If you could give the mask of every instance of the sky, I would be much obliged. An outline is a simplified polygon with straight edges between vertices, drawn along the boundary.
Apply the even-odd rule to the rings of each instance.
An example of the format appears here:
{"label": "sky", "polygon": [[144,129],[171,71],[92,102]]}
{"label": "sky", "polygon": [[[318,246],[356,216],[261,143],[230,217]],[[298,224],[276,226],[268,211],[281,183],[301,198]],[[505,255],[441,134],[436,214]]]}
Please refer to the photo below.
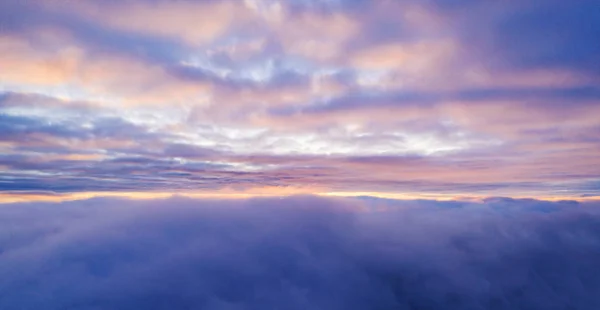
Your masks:
{"label": "sky", "polygon": [[195,197],[243,197],[304,194],[403,198],[447,199],[497,197],[585,200],[600,196],[600,12],[597,0],[532,0],[510,1],[444,0],[238,0],[234,1],[184,0],[0,0],[0,200],[5,202],[115,196],[158,198],[174,194]]}
{"label": "sky", "polygon": [[0,0],[0,310],[262,310],[266,309],[367,310],[600,310],[600,2],[593,0]]}

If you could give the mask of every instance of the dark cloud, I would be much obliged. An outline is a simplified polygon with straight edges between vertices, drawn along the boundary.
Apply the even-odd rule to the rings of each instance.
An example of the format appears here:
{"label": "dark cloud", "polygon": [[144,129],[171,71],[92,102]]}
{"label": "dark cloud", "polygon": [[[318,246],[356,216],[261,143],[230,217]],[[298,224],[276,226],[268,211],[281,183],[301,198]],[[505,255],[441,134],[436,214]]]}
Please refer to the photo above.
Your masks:
{"label": "dark cloud", "polygon": [[453,16],[460,26],[457,29],[469,49],[479,55],[481,61],[498,70],[518,70],[555,68],[571,70],[587,74],[598,75],[600,70],[598,58],[600,54],[600,44],[597,39],[600,35],[600,11],[596,0],[585,0],[573,2],[556,0],[542,1],[530,0],[515,2],[503,2],[490,6],[484,1],[471,0],[463,1],[435,1],[430,2]]}
{"label": "dark cloud", "polygon": [[499,88],[477,89],[468,89],[459,91],[455,99],[474,101],[514,100],[524,101],[525,100],[569,100],[569,103],[581,101],[596,101],[600,100],[600,88],[593,86],[583,86],[579,87],[553,88],[546,87],[540,88]]}
{"label": "dark cloud", "polygon": [[0,114],[0,141],[19,141],[24,142],[35,138],[30,135],[37,134],[44,134],[59,137],[83,138],[83,134],[76,127],[72,122],[69,122],[61,124],[55,124],[34,118],[28,117],[6,115]]}
{"label": "dark cloud", "polygon": [[89,124],[83,124],[80,119],[70,118],[59,120],[53,119],[42,116],[21,116],[6,114],[0,114],[0,141],[13,141],[25,144],[34,140],[39,140],[40,143],[51,143],[49,137],[60,139],[92,140],[97,139],[133,139],[140,141],[158,140],[162,135],[150,133],[147,128],[142,127],[117,117],[100,117],[89,119]]}
{"label": "dark cloud", "polygon": [[555,88],[545,87],[521,87],[489,88],[465,88],[450,92],[400,90],[402,91],[368,92],[362,91],[350,93],[305,105],[281,107],[274,107],[269,110],[270,115],[277,117],[284,117],[294,115],[324,114],[328,113],[367,109],[416,108],[426,110],[441,104],[456,101],[471,102],[483,105],[492,105],[498,102],[512,101],[516,103],[529,102],[534,103],[534,108],[545,110],[549,108],[567,110],[575,105],[585,105],[596,106],[600,96],[600,88],[590,85],[584,86]]}
{"label": "dark cloud", "polygon": [[597,39],[600,35],[600,10],[596,1],[579,1],[576,5],[554,0],[541,3],[533,0],[528,8],[514,12],[513,16],[508,16],[495,26],[498,42],[505,50],[504,57],[508,56],[508,60],[513,60],[515,64],[527,67],[553,67],[574,68],[596,74],[600,72],[599,58],[600,52],[600,43]]}
{"label": "dark cloud", "polygon": [[493,198],[482,203],[384,200],[365,197],[354,200],[333,200],[311,197],[295,197],[282,199],[259,199],[231,201],[173,199],[143,202],[100,198],[76,202],[0,205],[0,309],[20,309],[354,309],[598,309],[600,305],[600,218],[595,206],[573,202],[550,202]]}

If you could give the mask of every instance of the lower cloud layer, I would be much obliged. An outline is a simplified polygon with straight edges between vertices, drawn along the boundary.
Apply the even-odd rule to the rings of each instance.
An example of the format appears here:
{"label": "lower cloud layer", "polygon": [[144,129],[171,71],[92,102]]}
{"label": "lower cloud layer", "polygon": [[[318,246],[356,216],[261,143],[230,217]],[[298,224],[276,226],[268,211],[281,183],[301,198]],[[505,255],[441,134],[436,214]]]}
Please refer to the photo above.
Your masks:
{"label": "lower cloud layer", "polygon": [[600,213],[594,203],[546,202],[532,200],[490,199],[482,203],[420,201],[397,201],[373,199],[327,199],[312,197],[292,197],[283,199],[219,200],[194,200],[179,198],[149,201],[98,199],[71,202],[0,205],[0,309],[387,309],[600,309]]}

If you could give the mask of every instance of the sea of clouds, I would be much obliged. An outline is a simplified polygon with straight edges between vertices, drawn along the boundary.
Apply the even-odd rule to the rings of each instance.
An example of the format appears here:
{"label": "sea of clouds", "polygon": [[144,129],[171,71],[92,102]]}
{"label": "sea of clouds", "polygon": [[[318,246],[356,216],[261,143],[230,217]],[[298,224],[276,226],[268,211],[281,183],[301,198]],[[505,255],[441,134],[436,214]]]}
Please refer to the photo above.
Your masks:
{"label": "sea of clouds", "polygon": [[493,198],[480,202],[399,201],[368,198],[340,199],[301,196],[297,197],[239,200],[197,200],[179,197],[147,201],[102,198],[58,203],[28,203],[0,205],[0,310],[43,309],[47,310],[166,309],[321,309],[325,310],[400,309],[422,310],[443,309],[528,309],[552,310],[600,309],[600,207],[599,203],[553,202]]}

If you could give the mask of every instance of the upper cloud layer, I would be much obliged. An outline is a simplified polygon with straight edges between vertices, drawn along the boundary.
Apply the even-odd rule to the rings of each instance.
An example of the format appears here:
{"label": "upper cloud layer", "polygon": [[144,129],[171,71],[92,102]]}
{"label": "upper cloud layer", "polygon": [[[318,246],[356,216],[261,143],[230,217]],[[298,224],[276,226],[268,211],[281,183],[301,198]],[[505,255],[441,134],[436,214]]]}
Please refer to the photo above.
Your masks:
{"label": "upper cloud layer", "polygon": [[[31,1],[1,0],[0,5],[0,154],[0,189],[67,192],[100,191],[165,191],[203,189],[296,188],[326,192],[446,193],[455,195],[588,196],[598,194],[598,170],[600,89],[598,73],[597,11],[593,0],[570,2],[554,0],[487,3],[483,1],[225,1],[159,0],[95,1]],[[419,158],[417,166],[406,166],[406,159]]]}

